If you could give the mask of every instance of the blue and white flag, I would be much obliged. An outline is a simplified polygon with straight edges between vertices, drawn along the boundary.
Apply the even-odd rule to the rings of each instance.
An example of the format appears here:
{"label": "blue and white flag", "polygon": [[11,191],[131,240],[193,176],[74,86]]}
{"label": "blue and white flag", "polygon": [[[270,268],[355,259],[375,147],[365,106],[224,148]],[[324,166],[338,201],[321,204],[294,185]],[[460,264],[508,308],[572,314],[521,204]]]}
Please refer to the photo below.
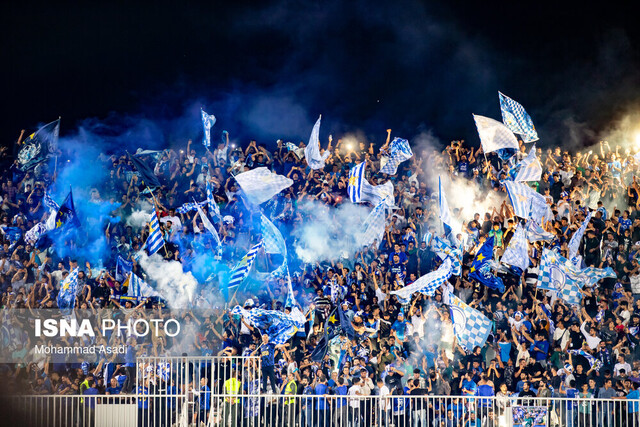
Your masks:
{"label": "blue and white flag", "polygon": [[607,267],[603,269],[592,267],[587,267],[579,272],[579,284],[581,288],[588,287],[592,287],[596,285],[599,281],[605,278],[616,278],[617,276],[615,272],[611,267]]}
{"label": "blue and white flag", "polygon": [[579,247],[587,226],[589,223],[593,214],[593,211],[590,211],[584,221],[580,227],[571,237],[570,241],[568,245],[568,255],[569,259],[575,258],[578,253]]}
{"label": "blue and white flag", "polygon": [[204,212],[200,206],[197,206],[197,210],[204,227],[213,237],[218,247],[222,246],[221,245],[221,241],[219,236],[215,228],[208,218],[207,217]]}
{"label": "blue and white flag", "polygon": [[300,160],[304,157],[304,153],[305,153],[304,149],[299,147],[293,143],[291,142],[287,142],[286,141],[285,146],[289,152],[293,152]]}
{"label": "blue and white flag", "polygon": [[575,355],[579,355],[585,358],[588,362],[591,368],[592,368],[596,371],[600,370],[602,366],[602,362],[601,360],[596,358],[592,355],[582,349],[578,349],[580,350],[568,350],[568,353],[571,354]]}
{"label": "blue and white flag", "polygon": [[[537,209],[541,203],[543,207],[547,206],[546,201],[543,196],[538,193],[526,184],[518,182],[506,181],[502,181],[506,188],[509,199],[513,207],[515,215],[528,220],[532,214],[534,209]],[[535,204],[535,208],[531,206]],[[538,223],[538,219],[534,218]]]}
{"label": "blue and white flag", "polygon": [[203,141],[203,145],[208,148],[209,148],[211,144],[210,133],[211,128],[215,125],[216,119],[214,115],[208,115],[201,107],[201,114],[203,125],[204,136]]}
{"label": "blue and white flag", "polygon": [[133,262],[126,260],[119,255],[118,255],[116,263],[116,267],[115,276],[117,282],[123,283],[131,272],[133,267]]}
{"label": "blue and white flag", "polygon": [[428,296],[433,296],[436,290],[452,276],[452,265],[451,260],[448,256],[438,269],[422,276],[413,283],[398,290],[389,292],[396,295],[400,301],[408,303],[414,293],[421,293]]}
{"label": "blue and white flag", "polygon": [[439,258],[443,261],[447,259],[450,259],[452,266],[452,274],[458,276],[461,274],[462,270],[461,264],[462,256],[462,251],[458,248],[454,248],[447,242],[438,236],[434,236],[432,240],[433,240],[433,250]]}
{"label": "blue and white flag", "polygon": [[51,211],[55,211],[57,212],[60,208],[60,207],[56,201],[52,198],[48,192],[49,191],[45,191],[43,198],[43,202],[45,206],[46,207]]}
{"label": "blue and white flag", "polygon": [[286,259],[287,251],[285,241],[280,231],[264,214],[261,214],[261,227],[262,239],[264,243],[264,248],[266,253],[275,254],[282,254]]}
{"label": "blue and white flag", "polygon": [[73,309],[75,305],[76,294],[78,287],[78,278],[79,268],[77,267],[71,271],[63,281],[60,286],[60,290],[57,297],[57,304],[59,309]]}
{"label": "blue and white flag", "polygon": [[525,228],[526,230],[527,239],[532,243],[539,241],[550,241],[554,239],[554,235],[546,231],[536,222],[532,219],[527,221]]}
{"label": "blue and white flag", "polygon": [[513,132],[522,136],[524,142],[532,142],[539,139],[533,123],[530,117],[521,104],[512,99],[500,92],[499,91],[500,106],[504,125]]}
{"label": "blue and white flag", "polygon": [[185,203],[181,206],[176,209],[176,213],[181,214],[186,214],[191,211],[197,211],[199,206],[200,207],[205,205],[208,203],[208,199],[204,201],[200,202],[189,202]]}
{"label": "blue and white flag", "polygon": [[249,201],[254,204],[258,205],[268,200],[293,184],[293,180],[281,175],[271,172],[267,167],[258,167],[258,168],[236,175],[235,178],[241,188]]}
{"label": "blue and white flag", "polygon": [[375,186],[364,180],[362,181],[361,196],[361,202],[369,202],[374,205],[378,205],[380,202],[384,202],[389,207],[395,206],[394,188],[392,182],[388,181],[383,184]]}
{"label": "blue and white flag", "polygon": [[381,165],[386,159],[386,163],[381,166],[380,172],[390,175],[395,175],[399,164],[407,160],[413,156],[413,154],[410,146],[408,140],[396,137],[390,144],[388,150],[388,156],[383,156],[381,160]]}
{"label": "blue and white flag", "polygon": [[211,173],[207,172],[206,183],[206,191],[208,207],[209,215],[215,218],[220,218],[221,216],[218,206],[215,201],[213,194],[213,185],[210,180],[210,174]]}
{"label": "blue and white flag", "polygon": [[544,248],[543,251],[539,268],[538,283],[538,288],[541,289],[556,291],[558,296],[570,304],[575,305],[580,304],[582,296],[579,285],[579,273],[571,264],[567,259],[559,255],[554,251]]}
{"label": "blue and white flag", "polygon": [[386,204],[381,201],[371,212],[365,220],[362,226],[361,232],[356,236],[359,247],[372,245],[376,239],[379,245],[384,235],[386,220]]}
{"label": "blue and white flag", "polygon": [[135,273],[131,272],[126,281],[122,284],[127,287],[127,295],[131,297],[143,298],[152,297],[161,297],[161,295],[152,288],[148,284],[138,277]]}
{"label": "blue and white flag", "polygon": [[459,344],[465,349],[470,352],[477,347],[483,347],[492,328],[492,323],[484,314],[468,305],[453,294],[445,287],[443,287],[443,303],[449,306],[454,332]]}
{"label": "blue and white flag", "polygon": [[304,152],[307,163],[311,169],[316,170],[324,168],[326,160],[330,154],[330,153],[327,149],[321,156],[320,152],[319,137],[320,126],[321,122],[321,116],[320,116],[314,126],[311,133],[308,145],[305,148]]}
{"label": "blue and white flag", "polygon": [[350,199],[353,203],[361,203],[363,194],[362,190],[365,179],[366,160],[351,168],[349,174],[348,188],[347,188]]}
{"label": "blue and white flag", "polygon": [[511,148],[517,150],[519,149],[518,141],[514,134],[502,123],[487,117],[477,115],[473,115],[484,153],[488,153],[503,149]]}
{"label": "blue and white flag", "polygon": [[263,242],[261,241],[253,246],[242,258],[231,272],[229,281],[228,288],[239,286],[246,278],[249,274],[259,250],[263,247]]}
{"label": "blue and white flag", "polygon": [[439,203],[440,219],[442,220],[445,233],[445,236],[449,236],[452,230],[452,225],[453,223],[450,210],[443,190],[442,184],[441,177],[439,177]]}
{"label": "blue and white flag", "polygon": [[469,278],[474,279],[480,283],[490,288],[498,290],[502,294],[505,289],[502,279],[492,274],[491,269],[490,261],[493,257],[494,241],[494,236],[490,236],[485,241],[478,251],[472,263],[469,274]]}
{"label": "blue and white flag", "polygon": [[501,259],[503,263],[520,268],[523,272],[530,264],[528,253],[528,243],[525,234],[525,229],[519,223]]}
{"label": "blue and white flag", "polygon": [[535,145],[533,145],[527,157],[522,160],[519,164],[519,169],[514,181],[518,182],[525,181],[540,181],[542,174],[542,167],[536,155],[536,149]]}
{"label": "blue and white flag", "polygon": [[258,329],[261,334],[267,334],[269,337],[269,342],[276,345],[280,345],[285,343],[298,331],[297,323],[292,316],[280,311],[260,309],[256,308],[248,310],[236,305],[231,311],[231,314],[240,315],[254,327]]}
{"label": "blue and white flag", "polygon": [[145,246],[149,255],[153,255],[154,254],[163,247],[165,243],[164,238],[160,229],[160,226],[156,212],[154,211],[151,215],[151,220],[149,225],[149,229],[150,233],[145,243]]}

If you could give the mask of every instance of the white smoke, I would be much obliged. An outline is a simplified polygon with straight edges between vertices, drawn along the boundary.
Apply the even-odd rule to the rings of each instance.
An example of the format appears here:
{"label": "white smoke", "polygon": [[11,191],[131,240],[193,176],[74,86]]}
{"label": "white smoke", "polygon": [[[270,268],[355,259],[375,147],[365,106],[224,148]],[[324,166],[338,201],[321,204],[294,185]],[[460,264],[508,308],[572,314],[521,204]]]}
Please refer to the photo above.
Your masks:
{"label": "white smoke", "polygon": [[126,224],[136,229],[142,228],[151,219],[150,213],[153,209],[153,205],[146,200],[142,200],[142,201],[138,203],[137,209],[133,211],[131,215],[127,219]]}
{"label": "white smoke", "polygon": [[192,303],[197,286],[197,281],[190,272],[184,273],[181,262],[175,261],[167,261],[157,254],[150,256],[142,253],[138,262],[147,275],[149,282],[154,285],[157,292],[170,304],[172,308],[185,308]]}

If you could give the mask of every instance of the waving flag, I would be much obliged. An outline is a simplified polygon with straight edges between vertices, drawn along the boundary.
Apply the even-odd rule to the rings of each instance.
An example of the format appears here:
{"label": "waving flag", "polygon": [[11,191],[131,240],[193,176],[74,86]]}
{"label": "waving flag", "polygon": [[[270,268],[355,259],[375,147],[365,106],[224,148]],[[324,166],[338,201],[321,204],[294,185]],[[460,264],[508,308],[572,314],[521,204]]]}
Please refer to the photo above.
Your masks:
{"label": "waving flag", "polygon": [[491,268],[490,261],[493,257],[494,236],[487,238],[477,253],[470,270],[469,277],[490,288],[495,289],[502,293],[505,289],[502,279],[495,276],[491,273]]}
{"label": "waving flag", "polygon": [[396,137],[389,145],[387,161],[381,168],[380,172],[391,175],[395,175],[399,164],[407,160],[413,156],[408,140]]}
{"label": "waving flag", "polygon": [[286,245],[283,237],[280,231],[264,214],[261,214],[261,229],[265,252],[272,254],[281,254],[286,257],[287,251]]}
{"label": "waving flag", "polygon": [[201,202],[189,202],[185,203],[181,206],[176,209],[176,213],[181,214],[186,214],[191,211],[197,211],[199,206],[200,207],[206,205],[208,202],[208,200],[205,200]]}
{"label": "waving flag", "polygon": [[161,183],[151,167],[137,156],[133,156],[127,153],[130,161],[141,177],[143,184],[149,187],[160,187]]}
{"label": "waving flag", "polygon": [[361,231],[356,234],[356,239],[359,246],[369,246],[373,244],[376,239],[377,239],[379,245],[384,235],[386,220],[386,214],[385,203],[381,202],[369,214],[362,225]]}
{"label": "waving flag", "polygon": [[138,277],[135,273],[131,272],[126,281],[122,284],[128,288],[127,295],[131,297],[143,298],[150,297],[161,297],[161,295],[152,288],[148,284]]}
{"label": "waving flag", "polygon": [[131,272],[133,267],[133,262],[126,260],[119,255],[118,255],[116,263],[116,268],[115,277],[118,282],[123,283],[123,282]]}
{"label": "waving flag", "polygon": [[45,191],[43,198],[43,202],[45,206],[46,207],[50,210],[56,211],[60,209],[60,206],[53,199],[48,192],[49,191]]}
{"label": "waving flag", "polygon": [[353,204],[354,203],[360,203],[362,200],[362,193],[363,183],[365,180],[365,176],[366,160],[351,168],[350,173],[349,171],[348,193]]}
{"label": "waving flag", "polygon": [[476,346],[483,347],[492,328],[492,324],[490,320],[479,311],[469,306],[452,293],[445,287],[443,290],[443,303],[449,306],[451,318],[453,323],[454,333],[460,345],[470,352],[474,350]]}
{"label": "waving flag", "polygon": [[536,155],[536,149],[535,145],[533,145],[527,157],[522,160],[519,164],[520,168],[514,180],[517,182],[526,181],[540,181],[542,173],[542,168],[540,163]]}
{"label": "waving flag", "polygon": [[452,266],[452,274],[458,276],[461,274],[461,269],[462,251],[458,248],[454,248],[451,246],[444,240],[438,236],[434,236],[433,239],[433,250],[438,256],[441,260],[450,259]]}
{"label": "waving flag", "polygon": [[80,222],[76,213],[74,204],[73,199],[72,191],[70,190],[62,205],[61,205],[56,214],[55,221],[55,228],[60,228],[68,225],[68,226],[76,228],[80,227]]}
{"label": "waving flag", "polygon": [[148,236],[144,246],[145,246],[149,255],[153,255],[154,254],[163,247],[165,243],[164,238],[160,229],[160,226],[156,212],[154,211],[151,215],[151,220],[149,226],[149,230],[150,232]]}
{"label": "waving flag", "polygon": [[402,301],[406,302],[410,301],[412,295],[417,292],[429,296],[433,296],[435,292],[452,274],[452,265],[451,260],[448,256],[438,269],[422,276],[411,284],[395,291],[391,291],[391,294],[395,294]]}
{"label": "waving flag", "polygon": [[509,130],[517,134],[522,135],[524,142],[532,142],[539,139],[531,118],[525,110],[522,105],[500,92],[499,91],[500,106],[503,119],[503,122]]}
{"label": "waving flag", "polygon": [[587,226],[589,223],[593,214],[593,211],[590,211],[584,221],[580,227],[571,237],[570,241],[568,245],[568,255],[569,259],[575,258],[578,253],[579,247]]}
{"label": "waving flag", "polygon": [[611,267],[607,267],[603,269],[592,267],[587,267],[579,272],[579,284],[581,288],[588,287],[592,287],[596,285],[599,281],[605,278],[616,278],[617,276],[615,272]]}
{"label": "waving flag", "polygon": [[320,116],[314,126],[311,133],[308,145],[305,148],[304,152],[307,163],[311,169],[316,170],[324,168],[325,162],[330,153],[327,149],[324,154],[320,155],[319,137],[319,133],[321,121],[321,116]]}
{"label": "waving flag", "polygon": [[538,241],[550,241],[554,239],[554,235],[546,231],[536,222],[532,219],[527,221],[525,228],[526,230],[527,239],[532,243]]}
{"label": "waving flag", "polygon": [[78,276],[79,268],[77,267],[71,271],[63,281],[60,286],[60,290],[57,297],[57,302],[58,308],[63,309],[73,309],[75,304],[76,295],[78,286]]}
{"label": "waving flag", "polygon": [[346,318],[340,304],[338,307],[334,308],[325,322],[323,335],[314,349],[311,355],[311,360],[317,362],[321,362],[324,358],[328,350],[329,342],[338,335],[355,336],[353,328]]}
{"label": "waving flag", "polygon": [[259,250],[263,247],[263,242],[261,241],[253,246],[249,251],[238,263],[235,268],[231,272],[229,281],[228,288],[239,286],[245,279],[249,274]]}
{"label": "waving flag", "polygon": [[22,171],[26,171],[32,168],[46,160],[50,154],[56,151],[58,142],[60,123],[60,118],[42,127],[25,139],[22,144],[17,156],[17,166]]}
{"label": "waving flag", "polygon": [[211,144],[210,133],[211,128],[215,125],[216,119],[214,115],[208,115],[201,107],[201,114],[203,126],[204,136],[203,141],[203,145],[208,148],[209,148]]}
{"label": "waving flag", "polygon": [[367,201],[375,205],[379,204],[380,202],[384,201],[387,206],[391,207],[395,206],[394,188],[392,182],[388,181],[383,184],[375,186],[370,184],[365,180],[362,181],[361,196],[361,201]]}
{"label": "waving flag", "polygon": [[439,201],[440,219],[442,220],[445,233],[445,236],[449,236],[452,230],[452,219],[450,211],[443,189],[441,179],[439,176]]}
{"label": "waving flag", "polygon": [[497,151],[497,150],[511,148],[517,150],[519,149],[518,141],[512,131],[511,131],[503,124],[493,119],[486,117],[477,115],[473,115],[484,153],[487,153]]}
{"label": "waving flag", "polygon": [[271,310],[267,310],[255,308],[247,311],[238,305],[231,310],[231,314],[240,315],[246,319],[252,326],[260,330],[261,333],[269,335],[269,342],[278,345],[286,343],[297,331],[296,323],[292,316],[279,311]]}
{"label": "waving flag", "polygon": [[220,218],[221,216],[218,206],[215,201],[213,194],[213,185],[210,180],[210,174],[208,170],[206,180],[206,191],[207,199],[209,214],[213,217]]}
{"label": "waving flag", "polygon": [[267,167],[260,167],[237,175],[236,174],[235,178],[250,202],[258,205],[268,200],[293,184],[293,180],[281,175],[271,172]]}
{"label": "waving flag", "polygon": [[200,206],[197,206],[197,210],[202,222],[205,229],[212,235],[218,246],[221,246],[221,241],[217,232],[215,228],[208,218],[207,217]]}
{"label": "waving flag", "polygon": [[523,272],[530,264],[528,253],[528,243],[525,234],[525,229],[519,223],[501,259],[503,263],[520,268]]}
{"label": "waving flag", "polygon": [[554,251],[544,248],[539,268],[538,283],[538,288],[555,291],[562,299],[571,304],[576,305],[580,303],[582,297],[578,283],[579,273],[571,264],[567,259],[559,255]]}
{"label": "waving flag", "polygon": [[[508,196],[514,210],[514,214],[522,218],[527,219],[534,214],[533,210],[536,209],[544,208],[545,214],[547,205],[545,198],[526,184],[518,182],[504,181],[503,183],[506,187]],[[534,203],[536,207],[532,207]],[[538,218],[535,222],[539,222]]]}

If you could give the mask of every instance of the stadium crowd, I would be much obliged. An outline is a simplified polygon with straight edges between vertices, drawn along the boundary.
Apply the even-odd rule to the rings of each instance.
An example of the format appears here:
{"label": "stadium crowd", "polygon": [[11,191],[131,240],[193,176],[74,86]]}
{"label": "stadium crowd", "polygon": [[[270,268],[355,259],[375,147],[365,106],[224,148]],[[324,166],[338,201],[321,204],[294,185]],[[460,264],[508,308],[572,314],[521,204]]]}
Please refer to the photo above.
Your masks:
{"label": "stadium crowd", "polygon": [[[219,261],[231,269],[259,238],[255,225],[260,219],[243,201],[233,175],[263,166],[294,180],[292,185],[266,204],[265,211],[286,238],[294,297],[308,320],[286,344],[274,345],[258,329],[226,308],[237,304],[247,309],[257,307],[287,312],[287,278],[264,275],[261,287],[243,286],[228,290],[215,278],[201,283],[180,320],[194,324],[197,332],[187,339],[127,339],[126,361],[117,364],[100,357],[78,364],[63,364],[44,356],[31,363],[2,365],[2,393],[45,394],[111,394],[145,392],[136,388],[135,357],[165,354],[172,346],[179,354],[233,356],[260,355],[262,374],[260,386],[263,392],[308,395],[386,395],[491,396],[495,395],[621,398],[640,399],[640,186],[636,178],[639,163],[629,151],[602,141],[592,152],[567,152],[560,148],[536,151],[543,168],[542,180],[531,184],[547,201],[555,216],[543,226],[553,235],[553,241],[529,243],[530,267],[519,276],[501,270],[505,293],[489,288],[467,277],[475,254],[487,237],[494,237],[494,258],[499,261],[520,219],[514,216],[501,181],[509,178],[509,168],[527,155],[525,145],[507,162],[464,141],[453,141],[443,150],[413,146],[414,156],[401,164],[393,177],[380,172],[383,151],[373,143],[329,142],[325,168],[314,171],[307,166],[301,147],[279,141],[274,148],[252,141],[244,147],[233,145],[225,132],[222,142],[208,150],[194,144],[138,156],[150,165],[162,185],[149,194],[126,153],[105,153],[95,160],[95,167],[106,168],[108,179],[88,190],[92,199],[120,203],[103,224],[109,254],[97,270],[79,249],[75,256],[59,257],[59,246],[39,249],[24,240],[25,233],[49,214],[42,199],[57,175],[42,166],[22,173],[5,150],[1,197],[0,288],[4,317],[9,309],[55,308],[61,281],[80,264],[75,308],[91,310],[112,308],[115,316],[162,315],[166,301],[157,298],[126,300],[127,284],[116,278],[117,257],[132,261],[134,274],[146,276],[134,256],[146,241],[149,229],[129,226],[127,220],[143,201],[156,205],[165,244],[159,255],[181,262],[185,272],[193,268],[200,252],[216,253],[215,241],[203,238],[206,231],[196,211],[176,213],[183,204],[207,199],[206,183],[209,179],[221,215],[215,225],[223,245]],[[307,265],[295,256],[296,232],[311,214],[298,208],[308,200],[323,206],[330,219],[339,206],[351,203],[347,191],[350,168],[367,159],[366,178],[375,185],[392,181],[396,207],[388,215],[383,239],[348,256]],[[488,210],[477,210],[471,200],[453,209],[453,217],[463,226],[458,238],[463,249],[462,274],[448,279],[456,296],[491,319],[493,329],[484,346],[464,350],[457,341],[449,309],[442,302],[441,288],[432,298],[416,292],[408,303],[389,293],[436,269],[442,262],[432,248],[432,235],[443,234],[438,205],[437,175],[505,202]],[[542,246],[553,247],[567,257],[567,243],[582,223],[589,209],[595,211],[578,251],[588,266],[613,268],[617,278],[605,278],[592,288],[583,288],[580,306],[572,306],[550,291],[536,289]],[[339,306],[353,335],[339,334],[318,362],[311,357],[322,338],[324,325],[336,317]],[[31,337],[2,333],[2,346],[24,360],[32,356]],[[255,271],[270,271],[274,261],[262,251],[256,259]],[[252,379],[240,378],[236,390],[250,391]],[[22,236],[15,241],[3,230],[19,228]],[[207,318],[199,318],[188,310],[210,309]],[[211,390],[206,382],[192,384],[193,389]],[[152,373],[147,384],[163,380]],[[344,234],[358,225],[344,224]]]}

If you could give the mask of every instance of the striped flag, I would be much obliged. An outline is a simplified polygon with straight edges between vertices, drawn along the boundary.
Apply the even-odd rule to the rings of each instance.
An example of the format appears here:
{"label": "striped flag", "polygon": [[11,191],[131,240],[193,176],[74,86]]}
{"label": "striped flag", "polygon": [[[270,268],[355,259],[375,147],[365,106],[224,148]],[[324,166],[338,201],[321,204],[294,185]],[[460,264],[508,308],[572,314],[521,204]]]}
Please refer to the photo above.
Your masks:
{"label": "striped flag", "polygon": [[443,189],[442,184],[441,177],[439,177],[439,201],[440,219],[442,220],[445,233],[445,237],[449,236],[452,230],[452,219],[450,211]]}
{"label": "striped flag", "polygon": [[210,133],[211,128],[212,128],[216,121],[215,115],[208,115],[201,107],[201,114],[203,126],[204,136],[203,141],[203,145],[208,148],[211,144]]}
{"label": "striped flag", "polygon": [[75,304],[76,295],[78,286],[78,278],[79,268],[77,267],[71,271],[63,281],[60,286],[60,290],[57,297],[57,302],[58,308],[63,309],[73,309]]}
{"label": "striped flag", "polygon": [[210,174],[208,170],[206,180],[206,191],[207,199],[209,214],[213,217],[221,217],[221,215],[218,207],[213,196],[213,186],[210,180]]}
{"label": "striped flag", "polygon": [[569,249],[568,255],[569,259],[573,259],[578,253],[579,248],[581,240],[585,232],[586,228],[590,221],[594,211],[590,211],[584,221],[580,227],[571,237],[570,241],[568,245],[568,251]]}
{"label": "striped flag", "polygon": [[525,228],[519,224],[518,224],[514,233],[501,259],[503,263],[520,268],[523,272],[530,264],[528,253],[528,243],[525,234]]}
{"label": "striped flag", "polygon": [[539,139],[532,121],[530,117],[522,105],[500,92],[499,93],[500,106],[504,125],[513,132],[522,136],[524,142],[532,142]]}
{"label": "striped flag", "polygon": [[153,255],[164,246],[164,239],[161,231],[160,226],[156,212],[154,211],[151,215],[151,221],[149,225],[149,229],[150,233],[145,243],[145,246],[149,255]]}
{"label": "striped flag", "polygon": [[253,246],[249,251],[238,263],[235,268],[231,272],[229,281],[228,288],[239,286],[245,279],[249,274],[254,262],[258,252],[263,246],[263,242],[261,241]]}
{"label": "striped flag", "polygon": [[526,230],[527,239],[532,243],[538,241],[550,241],[554,239],[554,235],[546,231],[536,222],[532,218],[527,221],[525,228]]}
{"label": "striped flag", "polygon": [[477,115],[473,115],[484,153],[488,153],[507,148],[512,148],[516,150],[519,148],[517,139],[513,133],[502,123],[487,117]]}
{"label": "striped flag", "polygon": [[542,173],[542,168],[540,163],[536,155],[536,148],[534,144],[526,158],[522,160],[519,164],[520,168],[514,180],[514,181],[518,182],[523,181],[540,181]]}
{"label": "striped flag", "polygon": [[[513,207],[515,215],[520,217],[526,219],[535,214],[534,209],[538,209],[547,205],[544,197],[535,191],[525,183],[508,181],[504,181],[503,184],[505,185],[509,199]],[[535,222],[539,222],[538,218]]]}
{"label": "striped flag", "polygon": [[[396,137],[389,145],[388,154],[386,157],[386,163],[381,167],[380,172],[390,175],[395,175],[399,164],[407,160],[413,156],[413,154],[410,146],[408,140]],[[384,156],[381,162],[385,160]]]}
{"label": "striped flag", "polygon": [[320,155],[319,135],[321,120],[321,116],[320,116],[314,126],[312,132],[310,136],[309,142],[305,148],[304,153],[307,163],[311,169],[315,170],[324,168],[325,162],[331,152],[325,150],[325,154]]}
{"label": "striped flag", "polygon": [[131,297],[143,298],[148,297],[161,297],[161,295],[152,288],[148,284],[138,277],[135,273],[131,272],[126,280],[122,285],[127,287],[127,295]]}
{"label": "striped flag", "polygon": [[353,203],[360,203],[362,200],[362,191],[365,172],[366,166],[366,160],[350,169],[349,173],[348,192],[350,198]]}
{"label": "striped flag", "polygon": [[221,241],[217,232],[213,225],[209,220],[205,214],[200,206],[197,206],[197,210],[203,224],[206,230],[212,235],[218,246],[221,246]]}

